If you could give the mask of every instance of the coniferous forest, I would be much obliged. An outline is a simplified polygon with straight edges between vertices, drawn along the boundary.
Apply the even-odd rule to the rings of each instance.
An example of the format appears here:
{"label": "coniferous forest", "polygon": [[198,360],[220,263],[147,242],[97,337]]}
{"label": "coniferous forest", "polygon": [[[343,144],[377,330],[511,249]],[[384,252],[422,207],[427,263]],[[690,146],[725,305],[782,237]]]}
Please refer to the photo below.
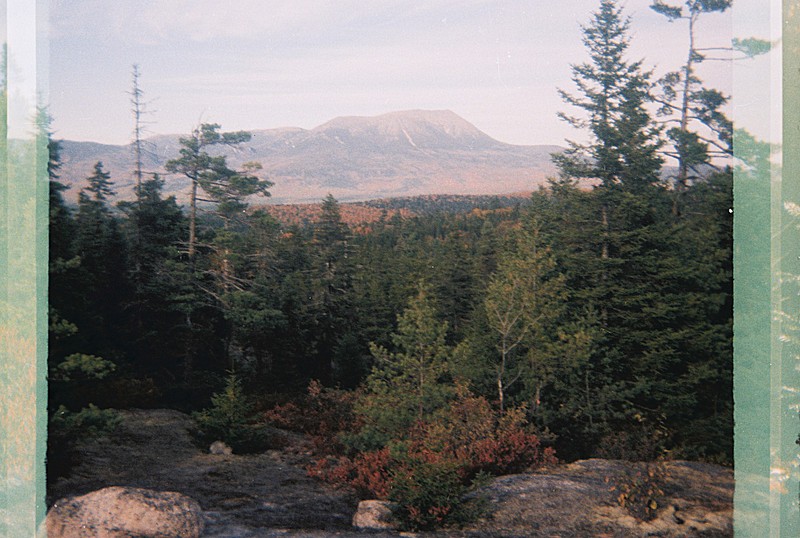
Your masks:
{"label": "coniferous forest", "polygon": [[[731,125],[722,112],[727,97],[703,84],[694,71],[697,55],[660,80],[628,55],[628,21],[615,1],[603,0],[583,29],[588,59],[573,67],[575,87],[562,89],[565,119],[586,139],[554,157],[560,173],[523,204],[489,208],[426,205],[425,212],[391,215],[355,227],[342,220],[340,202],[328,195],[314,222],[287,225],[260,208],[271,186],[254,162],[234,171],[215,148],[247,141],[248,132],[224,132],[219,124],[201,124],[184,137],[163,171],[138,171],[135,200],[114,202],[115,182],[99,162],[87,174],[76,206],[67,204],[61,194],[58,141],[50,142],[50,218],[49,471],[53,477],[68,472],[75,437],[114,429],[116,408],[171,408],[194,413],[202,443],[222,439],[237,453],[263,450],[270,442],[267,425],[307,432],[317,440],[316,476],[399,502],[412,526],[422,528],[460,517],[458,507],[441,504],[437,496],[465,490],[476,475],[508,473],[552,461],[597,457],[634,460],[687,459],[729,464],[732,459],[732,172],[718,159],[730,154]],[[670,19],[724,10],[731,2],[691,2],[677,9],[655,2]],[[164,174],[180,175],[192,185],[189,202],[182,206],[162,191]]]}

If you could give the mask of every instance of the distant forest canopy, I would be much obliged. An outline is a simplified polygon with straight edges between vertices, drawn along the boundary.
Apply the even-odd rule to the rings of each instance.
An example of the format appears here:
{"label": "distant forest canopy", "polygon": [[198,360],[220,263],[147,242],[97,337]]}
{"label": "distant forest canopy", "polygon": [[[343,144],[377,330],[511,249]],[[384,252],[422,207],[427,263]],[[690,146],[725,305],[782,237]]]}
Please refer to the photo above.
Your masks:
{"label": "distant forest canopy", "polygon": [[[415,423],[437,420],[457,402],[481,400],[498,418],[509,412],[566,460],[594,456],[649,459],[664,455],[727,462],[732,460],[732,172],[710,166],[716,152],[730,152],[729,123],[720,111],[726,98],[705,88],[688,66],[678,69],[690,82],[665,95],[641,64],[627,60],[627,21],[614,1],[604,0],[584,30],[591,61],[574,66],[577,93],[561,92],[570,110],[563,118],[587,132],[589,141],[555,157],[560,175],[522,201],[512,197],[430,197],[362,203],[359,207],[382,212],[355,231],[335,197],[327,196],[309,218],[282,219],[247,203],[252,195],[268,195],[271,183],[261,177],[259,163],[245,163],[236,171],[211,148],[247,142],[248,132],[224,133],[218,125],[202,124],[185,137],[163,172],[183,176],[192,189],[185,208],[164,193],[161,175],[136,169],[136,199],[111,206],[115,180],[98,161],[73,208],[60,197],[58,142],[50,143],[50,404],[54,422],[63,430],[104,420],[103,408],[168,407],[192,411],[219,404],[221,393],[248,399],[254,412],[289,402],[303,402],[309,386],[348,393],[359,431],[349,433],[348,450],[369,452],[409,437]],[[676,174],[666,180],[662,174],[665,152],[681,161]],[[651,114],[653,102],[689,102]],[[582,178],[594,178],[594,188],[579,188]],[[702,12],[704,2],[686,2]],[[141,95],[135,78],[133,95]]]}
{"label": "distant forest canopy", "polygon": [[[347,202],[338,204],[342,221],[357,233],[370,229],[372,224],[384,220],[390,219],[396,216],[404,218],[442,213],[452,213],[506,209],[510,209],[530,205],[532,192],[502,195],[425,195],[384,199],[378,199],[361,202]],[[281,223],[290,225],[303,224],[307,225],[319,222],[322,217],[323,202],[311,204],[253,204],[249,210],[263,210]]]}

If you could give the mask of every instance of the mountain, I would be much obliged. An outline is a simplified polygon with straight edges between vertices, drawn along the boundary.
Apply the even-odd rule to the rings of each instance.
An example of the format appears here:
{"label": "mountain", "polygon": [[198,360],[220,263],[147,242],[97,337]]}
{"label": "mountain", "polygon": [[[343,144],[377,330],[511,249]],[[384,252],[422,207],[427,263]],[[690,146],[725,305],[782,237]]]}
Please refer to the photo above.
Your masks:
{"label": "mountain", "polygon": [[[287,128],[251,131],[252,140],[234,148],[220,148],[231,166],[236,167],[247,161],[260,161],[265,177],[276,183],[272,190],[271,203],[293,203],[317,201],[330,192],[340,201],[354,201],[380,198],[429,194],[499,194],[533,190],[556,172],[549,155],[564,149],[557,146],[525,146],[508,144],[495,140],[453,112],[415,110],[390,113],[374,117],[339,117],[313,129]],[[132,176],[133,162],[131,145],[119,146],[64,140],[62,144],[61,181],[70,187],[66,198],[75,200],[95,162],[101,161],[114,178],[118,199],[131,199],[134,182]],[[163,171],[164,162],[179,155],[179,135],[162,135],[147,139],[148,150],[144,166],[147,171]],[[165,191],[185,201],[189,181],[179,176],[163,176],[166,181]]]}

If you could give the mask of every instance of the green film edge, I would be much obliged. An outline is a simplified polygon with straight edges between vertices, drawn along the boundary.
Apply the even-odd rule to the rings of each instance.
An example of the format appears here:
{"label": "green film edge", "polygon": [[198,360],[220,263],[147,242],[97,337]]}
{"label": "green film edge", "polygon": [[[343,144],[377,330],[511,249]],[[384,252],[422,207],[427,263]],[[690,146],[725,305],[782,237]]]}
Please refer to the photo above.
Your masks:
{"label": "green film edge", "polygon": [[[735,479],[734,532],[737,537],[800,537],[800,358],[800,184],[797,179],[800,171],[800,112],[795,104],[800,103],[800,36],[798,32],[798,5],[796,1],[785,0],[761,5],[757,15],[770,30],[769,39],[773,47],[768,62],[762,62],[764,84],[757,88],[737,86],[737,75],[753,66],[734,63],[734,117],[738,106],[757,106],[765,124],[756,127],[770,134],[766,141],[737,128],[733,144],[737,162],[734,183],[734,358]],[[745,38],[752,36],[739,34],[743,17],[753,17],[753,3],[741,2],[748,7],[739,11],[734,4],[735,36]]]}
{"label": "green film edge", "polygon": [[45,465],[47,422],[47,351],[48,188],[46,135],[38,122],[40,104],[46,103],[42,55],[46,53],[46,34],[43,30],[45,1],[8,0],[3,6],[7,32],[7,71],[3,75],[0,133],[0,257],[0,409],[0,536],[41,536],[45,512]]}

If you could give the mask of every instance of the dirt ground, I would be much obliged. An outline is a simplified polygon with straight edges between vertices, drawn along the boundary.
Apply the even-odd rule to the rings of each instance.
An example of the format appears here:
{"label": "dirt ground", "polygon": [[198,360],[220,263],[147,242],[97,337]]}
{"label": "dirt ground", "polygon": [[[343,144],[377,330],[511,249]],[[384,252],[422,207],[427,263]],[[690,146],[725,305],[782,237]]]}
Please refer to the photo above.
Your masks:
{"label": "dirt ground", "polygon": [[121,410],[123,421],[118,431],[108,438],[89,441],[79,446],[79,463],[69,475],[48,485],[48,504],[67,496],[79,495],[113,485],[138,487],[183,493],[198,501],[205,513],[207,538],[324,537],[328,536],[386,538],[394,536],[443,536],[469,538],[487,537],[614,538],[633,536],[700,536],[708,538],[731,536],[733,484],[732,470],[716,466],[683,462],[670,462],[665,503],[655,521],[644,524],[635,520],[614,502],[617,494],[608,485],[631,469],[631,464],[602,460],[588,460],[533,473],[500,477],[475,493],[487,499],[487,515],[469,528],[438,533],[359,533],[350,526],[358,501],[352,492],[334,489],[307,476],[303,466],[311,459],[310,447],[302,436],[276,431],[285,447],[254,455],[215,455],[192,443],[192,418],[173,410]]}

